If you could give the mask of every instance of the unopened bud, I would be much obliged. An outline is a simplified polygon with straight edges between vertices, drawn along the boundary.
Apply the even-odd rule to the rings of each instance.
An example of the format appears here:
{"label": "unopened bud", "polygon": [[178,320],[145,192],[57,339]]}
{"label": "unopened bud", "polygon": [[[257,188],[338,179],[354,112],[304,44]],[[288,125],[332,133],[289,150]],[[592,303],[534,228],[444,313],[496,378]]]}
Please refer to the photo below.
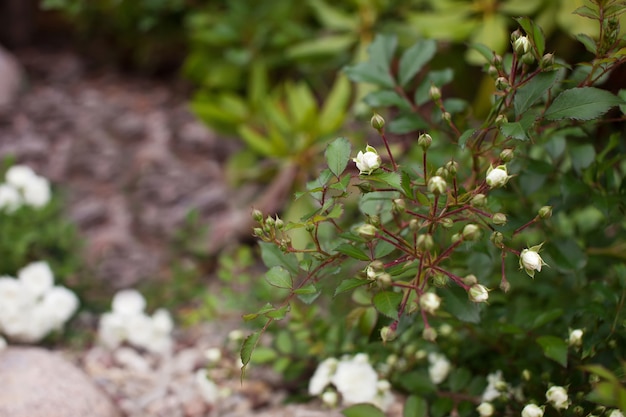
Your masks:
{"label": "unopened bud", "polygon": [[492,217],[492,221],[494,225],[501,226],[506,224],[507,222],[507,218],[505,214],[503,213],[495,213]]}
{"label": "unopened bud", "polygon": [[428,327],[423,330],[422,335],[423,339],[430,342],[434,342],[437,338],[437,330],[432,327]]}
{"label": "unopened bud", "polygon": [[528,53],[529,52],[531,48],[531,44],[529,40],[526,36],[519,36],[518,38],[514,40],[513,44],[513,48],[515,52],[519,55],[523,55]]}
{"label": "unopened bud", "polygon": [[527,369],[524,369],[522,372],[522,379],[526,381],[530,381],[530,380],[532,376],[531,371]]}
{"label": "unopened bud", "polygon": [[275,221],[273,217],[268,216],[265,221],[265,224],[269,226],[270,227],[274,227],[275,225]]}
{"label": "unopened bud", "polygon": [[425,151],[431,146],[432,142],[432,138],[429,134],[425,133],[421,134],[418,138],[418,146],[419,146]]}
{"label": "unopened bud", "polygon": [[462,240],[462,234],[460,233],[456,233],[451,236],[451,243],[456,243],[461,240]]}
{"label": "unopened bud", "polygon": [[451,121],[451,113],[444,111],[442,114],[442,120],[448,123],[452,122]]}
{"label": "unopened bud", "polygon": [[470,205],[474,207],[484,207],[487,203],[487,196],[483,194],[475,194],[470,201]]}
{"label": "unopened bud", "polygon": [[440,167],[436,170],[435,175],[438,176],[439,176],[447,180],[449,176],[450,173],[449,172],[445,167]]}
{"label": "unopened bud", "polygon": [[376,284],[381,288],[388,288],[392,283],[392,279],[390,274],[386,273],[382,273],[376,276]]}
{"label": "unopened bud", "polygon": [[503,149],[500,153],[499,157],[502,162],[505,163],[510,162],[514,157],[514,150],[509,148],[505,149]]}
{"label": "unopened bud", "polygon": [[434,176],[429,179],[427,187],[429,192],[430,192],[436,195],[445,193],[447,189],[447,184],[445,180],[445,179],[440,176]]}
{"label": "unopened bud", "polygon": [[497,69],[494,65],[490,65],[487,71],[487,72],[491,77],[496,78],[499,74],[498,70]]}
{"label": "unopened bud", "polygon": [[503,70],[503,60],[501,55],[495,54],[493,58],[492,64],[499,70]]}
{"label": "unopened bud", "polygon": [[522,35],[521,31],[518,29],[517,29],[511,33],[510,37],[511,43],[515,43]]}
{"label": "unopened bud", "polygon": [[263,215],[261,211],[257,209],[254,209],[252,212],[252,218],[257,222],[261,222],[263,219]]}
{"label": "unopened bud", "polygon": [[280,230],[282,230],[284,227],[284,223],[282,219],[278,218],[278,216],[277,215],[275,223],[275,227]]}
{"label": "unopened bud", "polygon": [[438,273],[440,274],[435,274],[432,278],[432,282],[434,286],[441,288],[447,286],[449,279],[445,274],[442,274]]}
{"label": "unopened bud", "polygon": [[446,217],[440,220],[440,222],[441,226],[445,228],[450,228],[454,225],[454,221],[450,218],[448,217]]}
{"label": "unopened bud", "polygon": [[497,90],[502,91],[503,91],[509,88],[510,85],[508,80],[504,77],[498,77],[495,82],[495,86]]}
{"label": "unopened bud", "polygon": [[508,123],[508,119],[505,114],[500,114],[496,117],[495,122],[496,126],[500,126],[506,123]]}
{"label": "unopened bud", "polygon": [[445,167],[451,175],[456,175],[458,169],[459,163],[453,160],[452,160],[448,162],[447,162],[445,166]]}
{"label": "unopened bud", "polygon": [[381,132],[385,126],[385,122],[384,118],[380,115],[376,113],[372,116],[372,117],[370,121],[371,126],[379,132]]}
{"label": "unopened bud", "polygon": [[374,225],[370,224],[364,224],[360,226],[359,226],[356,231],[358,235],[367,240],[371,240],[375,237],[377,233],[377,229]]}
{"label": "unopened bud", "polygon": [[373,260],[369,265],[370,267],[379,272],[384,270],[384,265],[382,261],[380,260]]}
{"label": "unopened bud", "polygon": [[479,284],[475,284],[469,289],[468,294],[471,301],[478,303],[486,302],[488,300],[489,296],[487,288]]}
{"label": "unopened bud", "polygon": [[416,219],[414,218],[410,220],[409,224],[409,228],[411,231],[415,231],[419,229],[420,222]]}
{"label": "unopened bud", "polygon": [[433,101],[437,101],[441,99],[441,91],[437,86],[433,85],[431,85],[429,92],[430,97]]}
{"label": "unopened bud", "polygon": [[540,60],[540,67],[543,69],[547,69],[551,68],[554,64],[554,55],[550,53],[543,55],[541,59]]}
{"label": "unopened bud", "polygon": [[495,231],[491,234],[490,239],[490,240],[497,248],[501,248],[503,247],[503,243],[504,237],[502,233],[497,231]]}
{"label": "unopened bud", "polygon": [[384,326],[383,328],[382,326],[380,333],[382,341],[385,343],[389,341],[393,341],[396,337],[397,335],[395,330],[388,326]]}
{"label": "unopened bud", "polygon": [[392,211],[399,214],[404,213],[406,209],[406,204],[404,199],[394,199],[392,202]]}
{"label": "unopened bud", "polygon": [[315,229],[315,224],[313,223],[307,223],[305,226],[305,230],[308,232],[313,232]]}
{"label": "unopened bud", "polygon": [[428,234],[422,234],[417,237],[417,241],[416,241],[418,249],[422,250],[423,251],[429,251],[433,248],[434,244],[433,238],[432,235]]}
{"label": "unopened bud", "polygon": [[381,223],[380,216],[378,215],[372,215],[367,219],[369,219],[369,223],[377,227],[380,227]]}
{"label": "unopened bud", "polygon": [[544,206],[540,208],[538,212],[539,217],[543,219],[549,219],[552,215],[552,206]]}
{"label": "unopened bud", "polygon": [[264,232],[262,228],[257,228],[259,227],[255,228],[254,227],[253,232],[254,236],[260,237],[264,236]]}
{"label": "unopened bud", "polygon": [[521,60],[524,64],[528,65],[532,65],[535,61],[535,56],[531,53],[533,52],[530,52],[523,55],[522,56]]}
{"label": "unopened bud", "polygon": [[508,292],[510,289],[510,283],[506,280],[502,280],[500,283],[500,288],[504,293],[508,293]]}
{"label": "unopened bud", "polygon": [[463,237],[464,240],[469,241],[475,241],[479,239],[481,235],[481,232],[480,227],[474,224],[467,224],[464,228],[462,233]]}
{"label": "unopened bud", "polygon": [[472,286],[478,283],[478,281],[477,277],[473,274],[469,274],[463,278],[463,283],[466,285],[471,287]]}

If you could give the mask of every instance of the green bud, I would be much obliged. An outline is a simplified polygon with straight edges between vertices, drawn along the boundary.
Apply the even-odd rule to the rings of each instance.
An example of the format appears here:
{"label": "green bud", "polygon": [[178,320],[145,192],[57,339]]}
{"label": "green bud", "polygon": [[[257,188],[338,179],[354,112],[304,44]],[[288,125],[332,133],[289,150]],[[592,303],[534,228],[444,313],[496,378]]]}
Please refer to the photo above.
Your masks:
{"label": "green bud", "polygon": [[508,293],[508,292],[510,289],[510,284],[508,281],[504,280],[502,280],[500,284],[500,288],[504,293]]}
{"label": "green bud", "polygon": [[498,77],[495,82],[495,86],[497,90],[502,91],[507,90],[510,86],[509,81],[504,77]]}
{"label": "green bud", "polygon": [[315,229],[315,225],[312,223],[307,223],[305,226],[305,230],[308,232],[313,232]]}
{"label": "green bud", "polygon": [[415,231],[419,229],[420,223],[417,219],[414,218],[410,220],[409,224],[409,228],[411,231]]}
{"label": "green bud", "polygon": [[478,284],[473,284],[468,292],[469,297],[471,301],[478,303],[486,302],[488,300],[489,296],[487,288],[482,285]]}
{"label": "green bud", "polygon": [[376,276],[376,284],[381,288],[388,288],[392,283],[392,279],[390,274],[386,273],[382,273]]}
{"label": "green bud", "polygon": [[257,222],[261,222],[263,219],[263,215],[261,211],[257,209],[254,209],[252,212],[252,218]]}
{"label": "green bud", "polygon": [[444,111],[442,114],[442,120],[448,123],[452,122],[451,121],[451,113]]}
{"label": "green bud", "polygon": [[379,272],[384,270],[384,265],[382,261],[378,260],[373,260],[369,265],[373,270]]}
{"label": "green bud", "polygon": [[395,213],[399,213],[400,214],[405,212],[406,208],[406,204],[404,199],[394,199],[392,202],[392,209]]}
{"label": "green bud", "polygon": [[430,98],[434,101],[437,101],[441,99],[441,92],[440,90],[437,86],[433,85],[432,84],[429,90],[429,94]]}
{"label": "green bud", "polygon": [[503,60],[501,55],[495,54],[493,59],[492,63],[496,68],[499,71],[503,70]]}
{"label": "green bud", "polygon": [[456,233],[451,236],[451,242],[454,243],[458,242],[458,241],[462,240],[462,234],[460,233]]}
{"label": "green bud", "polygon": [[585,411],[584,407],[580,405],[575,405],[573,409],[573,413],[576,415],[582,416],[585,412]]}
{"label": "green bud", "polygon": [[377,229],[374,225],[370,224],[364,224],[360,226],[359,226],[356,231],[358,235],[367,240],[371,240],[375,237],[377,233]]}
{"label": "green bud", "polygon": [[432,235],[428,234],[423,234],[418,236],[416,241],[417,245],[418,248],[423,251],[429,251],[433,248],[434,244],[434,243]]}
{"label": "green bud", "polygon": [[495,213],[492,217],[492,221],[494,225],[496,225],[501,226],[506,224],[507,222],[507,218],[505,214],[503,213]]}
{"label": "green bud", "polygon": [[425,133],[421,134],[418,138],[418,146],[419,146],[425,151],[431,146],[432,142],[432,138],[429,134]]}
{"label": "green bud", "polygon": [[495,231],[491,234],[490,239],[490,240],[497,248],[501,248],[503,247],[503,243],[504,237],[502,233],[497,231]]}
{"label": "green bud", "polygon": [[282,230],[284,227],[284,223],[282,219],[280,219],[277,215],[275,223],[275,227],[280,230]]}
{"label": "green bud", "polygon": [[523,55],[528,54],[531,49],[531,44],[529,39],[525,36],[519,36],[513,43],[513,48],[515,52],[519,55]]}
{"label": "green bud", "polygon": [[496,78],[499,74],[498,70],[497,69],[494,65],[490,65],[487,71],[487,72],[491,77]]}
{"label": "green bud", "polygon": [[385,121],[383,117],[376,113],[372,116],[372,117],[370,121],[371,126],[379,132],[381,132],[383,129],[385,125]]}
{"label": "green bud", "polygon": [[262,228],[257,228],[259,227],[255,228],[254,227],[253,232],[254,236],[260,237],[264,236],[264,232]]}
{"label": "green bud", "polygon": [[428,191],[436,195],[441,194],[446,192],[447,188],[447,184],[444,178],[440,176],[434,176],[429,179],[427,186],[428,190]]}
{"label": "green bud", "polygon": [[484,207],[487,203],[487,196],[483,194],[476,194],[470,201],[470,205],[474,207]]}
{"label": "green bud", "polygon": [[266,224],[270,227],[274,227],[275,225],[275,221],[273,217],[268,216],[265,221]]}
{"label": "green bud", "polygon": [[370,224],[374,225],[376,227],[380,227],[381,223],[380,216],[378,215],[370,215],[368,219]]}
{"label": "green bud", "polygon": [[423,339],[430,342],[434,342],[437,338],[437,330],[432,327],[428,327],[423,330],[422,335]]}
{"label": "green bud", "polygon": [[511,33],[510,37],[511,43],[515,43],[522,35],[521,31],[518,29],[517,29]]}
{"label": "green bud", "polygon": [[463,278],[463,283],[468,286],[472,286],[478,283],[478,281],[477,277],[473,274],[469,274]]}
{"label": "green bud", "polygon": [[503,114],[499,114],[496,118],[495,122],[496,126],[500,126],[506,123],[508,123],[508,118]]}
{"label": "green bud", "polygon": [[450,228],[454,225],[454,221],[450,218],[448,217],[441,219],[440,222],[439,222],[442,227],[446,228]]}
{"label": "green bud", "polygon": [[540,60],[540,64],[539,64],[542,69],[547,69],[551,68],[554,64],[554,55],[550,53],[543,55]]}
{"label": "green bud", "polygon": [[479,239],[481,235],[481,232],[480,227],[474,224],[467,224],[464,228],[462,233],[463,237],[464,240],[469,241],[475,241]]}
{"label": "green bud", "polygon": [[363,182],[356,184],[356,185],[362,193],[366,194],[367,193],[372,192],[373,189],[371,184],[368,182]]}
{"label": "green bud", "polygon": [[442,177],[444,179],[448,179],[449,175],[449,171],[444,167],[441,167],[436,170],[435,175],[438,176]]}
{"label": "green bud", "polygon": [[544,206],[539,209],[538,214],[541,219],[549,219],[552,215],[552,206]]}
{"label": "green bud", "polygon": [[532,65],[535,61],[535,56],[531,53],[533,52],[529,52],[523,55],[522,56],[521,60],[524,64],[528,65]]}
{"label": "green bud", "polygon": [[452,160],[448,162],[447,162],[445,166],[445,167],[450,174],[452,175],[456,175],[458,168],[459,165],[457,161]]}
{"label": "green bud", "polygon": [[510,162],[514,157],[514,150],[509,148],[502,150],[499,156],[501,161],[504,163]]}
{"label": "green bud", "polygon": [[530,380],[532,376],[531,372],[527,369],[524,369],[522,372],[522,379],[526,381],[530,381]]}
{"label": "green bud", "polygon": [[440,288],[445,287],[447,286],[449,279],[445,274],[437,273],[439,274],[435,274],[432,278],[432,281],[433,285]]}
{"label": "green bud", "polygon": [[382,341],[385,343],[389,341],[393,341],[397,336],[396,331],[392,329],[388,326],[384,326],[383,328],[382,326],[380,333]]}

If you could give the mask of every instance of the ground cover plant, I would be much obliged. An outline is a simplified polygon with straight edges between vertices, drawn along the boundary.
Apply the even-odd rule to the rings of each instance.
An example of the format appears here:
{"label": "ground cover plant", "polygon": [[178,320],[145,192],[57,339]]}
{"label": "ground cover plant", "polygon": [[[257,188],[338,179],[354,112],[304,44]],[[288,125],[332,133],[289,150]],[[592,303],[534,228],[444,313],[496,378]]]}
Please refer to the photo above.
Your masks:
{"label": "ground cover plant", "polygon": [[[254,212],[262,259],[268,268],[265,280],[284,293],[283,301],[270,303],[243,317],[259,326],[243,343],[241,354],[244,370],[252,363],[269,363],[305,387],[308,376],[314,375],[308,390],[333,406],[342,400],[347,417],[385,415],[368,402],[384,408],[385,381],[408,396],[404,416],[486,415],[608,415],[625,409],[623,357],[626,285],[624,214],[626,161],[623,134],[623,94],[614,77],[624,60],[619,20],[625,6],[618,1],[589,1],[573,12],[596,23],[598,36],[579,34],[589,59],[572,63],[560,59],[557,51],[547,50],[543,30],[529,18],[516,18],[519,28],[510,35],[510,51],[500,55],[480,43],[469,46],[481,56],[494,87],[489,111],[479,114],[466,101],[448,95],[448,84],[464,74],[430,65],[438,47],[434,41],[424,39],[401,51],[395,36],[379,35],[369,47],[369,60],[344,68],[349,79],[377,87],[363,99],[376,112],[369,123],[379,137],[361,148],[354,148],[348,138],[338,138],[325,148],[325,168],[294,198],[310,201],[311,211],[289,222],[271,213]],[[346,378],[361,388],[362,397],[345,388]],[[273,336],[270,344],[260,343],[268,329]],[[305,231],[309,239],[293,238],[296,231]]]}

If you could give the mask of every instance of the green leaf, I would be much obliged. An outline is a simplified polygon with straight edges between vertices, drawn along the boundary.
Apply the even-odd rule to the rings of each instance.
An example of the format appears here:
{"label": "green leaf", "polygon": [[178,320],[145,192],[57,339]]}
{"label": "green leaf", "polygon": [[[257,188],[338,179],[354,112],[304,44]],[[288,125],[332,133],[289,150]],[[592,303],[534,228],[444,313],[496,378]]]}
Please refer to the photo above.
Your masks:
{"label": "green leaf", "polygon": [[394,35],[376,34],[375,38],[368,48],[369,60],[377,65],[381,65],[384,70],[389,73],[391,61],[395,53],[397,45],[397,39]]}
{"label": "green leaf", "polygon": [[323,134],[329,134],[334,132],[342,126],[347,114],[347,110],[351,97],[351,84],[345,75],[339,74],[336,79],[334,85],[324,101],[319,117],[319,131]]}
{"label": "green leaf", "polygon": [[483,44],[479,43],[473,43],[469,45],[470,48],[475,50],[481,55],[485,58],[486,62],[491,63],[493,62],[494,56],[495,54],[493,50],[487,46]]}
{"label": "green leaf", "polygon": [[393,120],[388,124],[388,128],[390,132],[400,134],[404,134],[409,133],[423,129],[427,128],[428,124],[419,116],[415,114],[411,114],[409,115],[401,116]]}
{"label": "green leaf", "polygon": [[255,332],[248,336],[244,341],[241,348],[240,355],[241,360],[243,365],[242,370],[242,376],[245,368],[250,361],[253,352],[259,340],[261,333],[259,332]]}
{"label": "green leaf", "polygon": [[597,45],[595,40],[588,35],[584,34],[578,34],[575,36],[578,41],[582,43],[587,51],[595,55],[597,52]]}
{"label": "green leaf", "polygon": [[512,138],[520,140],[525,141],[529,139],[523,126],[518,122],[513,122],[509,123],[504,123],[500,125],[500,131],[504,136],[508,138]]}
{"label": "green leaf", "polygon": [[346,417],[385,417],[385,413],[373,405],[369,404],[357,404],[346,408],[341,413]]}
{"label": "green leaf", "polygon": [[270,319],[279,320],[283,319],[290,310],[290,304],[288,304],[284,306],[279,308],[274,308],[271,310],[264,313],[264,316]]}
{"label": "green leaf", "polygon": [[516,91],[514,99],[514,107],[516,116],[518,117],[524,113],[551,88],[556,81],[558,75],[558,71],[552,71],[540,73],[534,77],[527,83]]}
{"label": "green leaf", "polygon": [[266,242],[259,242],[259,246],[261,247],[261,257],[266,266],[269,268],[276,266],[281,266],[285,268],[290,272],[295,275],[298,273],[298,261],[293,253],[285,254],[274,244]]}
{"label": "green leaf", "polygon": [[584,169],[590,166],[594,162],[596,154],[594,146],[590,144],[584,144],[580,145],[572,145],[568,147],[569,152],[572,159],[572,165],[575,170],[579,173]]}
{"label": "green leaf", "polygon": [[273,155],[276,152],[270,141],[267,137],[259,133],[246,125],[241,125],[238,130],[239,135],[250,148],[262,155],[267,156]]}
{"label": "green leaf", "polygon": [[536,316],[532,324],[531,329],[535,329],[555,320],[563,315],[563,309],[557,308],[539,314]]}
{"label": "green leaf", "polygon": [[472,373],[466,368],[458,368],[453,370],[448,378],[448,383],[452,392],[461,392],[465,390],[467,386],[470,382],[472,378]]}
{"label": "green leaf", "polygon": [[545,356],[550,359],[554,360],[562,366],[567,368],[567,358],[568,346],[566,342],[562,339],[554,336],[540,336],[536,341],[541,347]]}
{"label": "green leaf", "polygon": [[275,287],[282,288],[291,289],[293,285],[293,281],[290,273],[285,269],[281,266],[274,266],[265,274],[265,278],[267,282],[271,285]]}
{"label": "green leaf", "polygon": [[405,99],[400,96],[397,92],[390,90],[378,90],[370,93],[363,99],[365,103],[374,108],[389,107],[395,106],[401,109],[408,110],[410,109],[410,103]]}
{"label": "green leaf", "polygon": [[369,283],[369,281],[365,279],[355,278],[350,278],[342,281],[337,287],[335,291],[334,296],[336,296],[341,293],[349,291],[353,289]]}
{"label": "green leaf", "polygon": [[351,144],[346,138],[340,137],[329,144],[325,152],[325,157],[329,168],[334,175],[338,177],[343,173],[346,168],[350,158],[351,148]]}
{"label": "green leaf", "polygon": [[362,250],[352,245],[344,243],[335,248],[335,252],[336,251],[352,258],[357,259],[363,261],[369,261],[370,257]]}
{"label": "green leaf", "polygon": [[478,129],[469,129],[465,131],[464,131],[460,137],[459,136],[458,143],[459,147],[463,150],[468,140],[475,138],[478,134],[480,130]]}
{"label": "green leaf", "polygon": [[531,39],[532,44],[536,47],[537,53],[539,56],[543,56],[545,49],[545,37],[540,27],[535,24],[532,20],[527,17],[522,17],[514,19],[521,25],[528,37]]}
{"label": "green leaf", "polygon": [[352,81],[372,84],[387,88],[394,88],[394,81],[390,74],[382,69],[382,68],[369,62],[363,62],[358,64],[344,68],[345,73]]}
{"label": "green leaf", "polygon": [[554,101],[545,114],[545,118],[549,120],[558,120],[566,118],[580,120],[591,120],[597,118],[608,111],[611,108],[618,105],[624,104],[623,100],[608,91],[592,87],[582,87],[563,91]]}
{"label": "green leaf", "polygon": [[403,417],[427,417],[428,409],[428,404],[424,398],[414,395],[410,395],[407,399],[404,404]]}
{"label": "green leaf", "polygon": [[480,322],[481,309],[479,304],[470,301],[466,292],[457,286],[448,288],[446,291],[442,291],[445,309],[460,320],[462,321],[476,324]]}
{"label": "green leaf", "polygon": [[399,82],[402,87],[406,86],[411,79],[432,59],[436,52],[436,42],[431,39],[426,40],[421,40],[405,51],[400,59],[399,68]]}
{"label": "green leaf", "polygon": [[376,309],[381,313],[393,319],[398,319],[398,308],[403,296],[401,295],[403,294],[390,291],[383,291],[376,294],[373,298],[373,303]]}

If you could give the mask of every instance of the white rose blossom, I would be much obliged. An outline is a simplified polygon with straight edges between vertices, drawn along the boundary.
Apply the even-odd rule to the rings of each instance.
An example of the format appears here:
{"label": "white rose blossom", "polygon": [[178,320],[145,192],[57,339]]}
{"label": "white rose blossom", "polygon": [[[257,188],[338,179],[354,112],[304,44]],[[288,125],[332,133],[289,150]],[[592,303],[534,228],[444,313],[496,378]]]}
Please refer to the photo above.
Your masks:
{"label": "white rose blossom", "polygon": [[112,311],[122,315],[135,315],[143,312],[146,306],[145,298],[137,291],[133,289],[127,289],[117,292],[114,296],[112,302]]}
{"label": "white rose blossom", "polygon": [[419,304],[422,309],[426,312],[430,314],[434,314],[441,304],[441,299],[436,293],[428,292],[421,295],[419,299]]}
{"label": "white rose blossom", "polygon": [[13,186],[9,184],[0,184],[0,211],[5,210],[9,213],[12,213],[19,208],[22,204],[22,198],[18,190]]}
{"label": "white rose blossom", "polygon": [[365,402],[371,403],[376,396],[378,377],[373,367],[369,364],[367,355],[361,354],[357,354],[351,359],[339,361],[335,372],[331,378],[331,383],[336,387],[337,391],[341,394],[343,402],[348,405]]}
{"label": "white rose blossom", "polygon": [[18,280],[21,281],[25,289],[31,293],[36,298],[41,297],[53,287],[54,279],[52,271],[47,263],[43,261],[33,262],[18,271]]}
{"label": "white rose blossom", "polygon": [[428,360],[430,364],[428,370],[429,376],[432,382],[436,385],[440,384],[446,379],[451,370],[451,364],[443,354],[435,353],[430,353],[428,356]]}
{"label": "white rose blossom", "polygon": [[478,303],[486,302],[489,297],[488,289],[484,286],[479,284],[475,284],[470,287],[468,294],[471,301]]}
{"label": "white rose blossom", "polygon": [[30,167],[23,165],[15,165],[8,169],[5,176],[6,182],[19,190],[22,194],[24,203],[31,206],[39,208],[45,206],[50,201],[51,195],[50,186],[47,179],[36,174]]}
{"label": "white rose blossom", "polygon": [[556,409],[567,409],[569,405],[568,396],[567,392],[565,388],[560,386],[553,386],[548,389],[546,393],[546,397],[547,401],[551,403]]}
{"label": "white rose blossom", "polygon": [[618,409],[614,409],[609,413],[608,417],[624,417],[624,414]]}
{"label": "white rose blossom", "polygon": [[541,249],[543,243],[538,245],[522,250],[519,261],[520,269],[524,269],[527,274],[534,279],[535,271],[540,272],[543,266],[547,265],[538,253]]}
{"label": "white rose blossom", "polygon": [[335,373],[338,363],[337,359],[333,358],[327,358],[319,364],[310,381],[308,389],[310,395],[320,395],[324,390],[331,382],[331,376]]}
{"label": "white rose blossom", "polygon": [[362,175],[370,175],[374,170],[378,169],[381,165],[381,158],[374,147],[368,145],[366,148],[366,152],[359,151],[357,155],[353,160]]}
{"label": "white rose blossom", "polygon": [[503,378],[501,369],[487,375],[487,382],[488,384],[483,393],[481,398],[483,402],[489,402],[494,400],[498,398],[501,394],[509,389],[509,386]]}
{"label": "white rose blossom", "polygon": [[506,165],[500,165],[494,168],[491,165],[487,171],[486,180],[487,185],[491,188],[496,188],[503,187],[508,181],[512,177],[508,175]]}
{"label": "white rose blossom", "polygon": [[568,340],[569,346],[571,346],[578,347],[582,345],[582,338],[584,333],[582,329],[574,329],[570,331]]}
{"label": "white rose blossom", "polygon": [[521,417],[543,417],[544,411],[542,408],[534,404],[527,404],[523,409],[521,413]]}
{"label": "white rose blossom", "polygon": [[481,402],[476,408],[476,409],[481,417],[491,417],[493,414],[495,410],[494,411],[494,406],[489,402]]}
{"label": "white rose blossom", "polygon": [[202,397],[207,404],[215,404],[219,396],[219,391],[217,385],[211,380],[208,377],[205,370],[201,369],[196,372],[195,377],[196,386]]}

